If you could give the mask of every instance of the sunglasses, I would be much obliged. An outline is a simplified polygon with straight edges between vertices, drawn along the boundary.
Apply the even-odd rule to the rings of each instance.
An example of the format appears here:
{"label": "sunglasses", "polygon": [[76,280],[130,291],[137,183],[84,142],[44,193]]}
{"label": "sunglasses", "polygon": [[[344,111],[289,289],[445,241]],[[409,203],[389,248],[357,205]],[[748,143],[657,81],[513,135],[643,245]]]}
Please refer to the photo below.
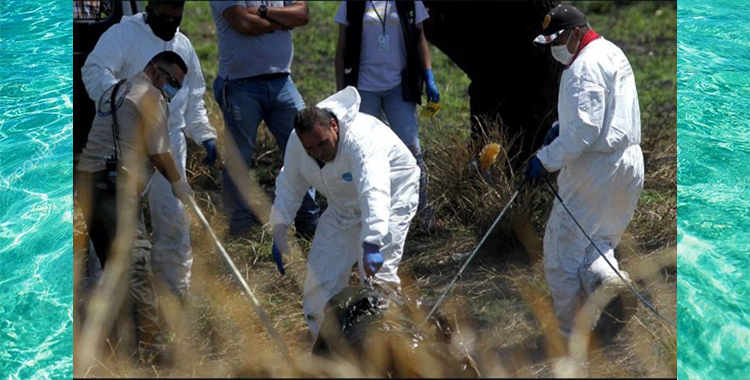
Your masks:
{"label": "sunglasses", "polygon": [[168,84],[173,87],[177,90],[180,90],[182,86],[178,80],[167,71],[163,68],[159,66],[152,62],[150,63],[157,68],[157,69],[168,77]]}

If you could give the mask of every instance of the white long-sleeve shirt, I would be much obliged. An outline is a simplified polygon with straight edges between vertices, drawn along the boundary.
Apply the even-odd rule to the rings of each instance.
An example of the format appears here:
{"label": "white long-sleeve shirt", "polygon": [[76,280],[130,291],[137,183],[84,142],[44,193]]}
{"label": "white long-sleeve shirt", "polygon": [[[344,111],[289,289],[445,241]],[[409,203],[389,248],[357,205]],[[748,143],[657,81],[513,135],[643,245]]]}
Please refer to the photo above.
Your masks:
{"label": "white long-sleeve shirt", "polygon": [[207,139],[216,138],[216,131],[210,124],[206,112],[203,97],[206,90],[198,56],[188,38],[178,30],[173,40],[165,41],[156,36],[145,21],[144,12],[131,16],[124,16],[121,21],[108,29],[100,38],[81,70],[82,79],[90,98],[97,103],[103,93],[120,79],[132,77],[142,71],[152,57],[163,51],[173,51],[181,56],[189,69],[182,88],[168,105],[169,113],[168,123],[170,136],[174,139],[174,135],[184,131],[186,135],[199,144]]}
{"label": "white long-sleeve shirt", "polygon": [[556,171],[576,160],[580,155],[588,153],[608,153],[618,151],[633,145],[639,145],[641,140],[641,124],[638,98],[633,71],[625,55],[617,46],[603,38],[599,38],[586,46],[572,64],[562,74],[558,99],[559,135],[552,143],[540,150],[538,157],[547,170]]}

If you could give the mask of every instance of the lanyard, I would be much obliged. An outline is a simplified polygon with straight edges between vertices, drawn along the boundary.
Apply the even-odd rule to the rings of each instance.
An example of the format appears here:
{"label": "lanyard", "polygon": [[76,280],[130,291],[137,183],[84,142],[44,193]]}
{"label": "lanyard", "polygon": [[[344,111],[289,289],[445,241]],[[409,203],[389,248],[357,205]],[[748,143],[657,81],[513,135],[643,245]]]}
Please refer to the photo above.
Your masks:
{"label": "lanyard", "polygon": [[388,1],[385,1],[385,6],[384,15],[382,18],[379,14],[375,6],[373,1],[371,1],[371,5],[382,25],[383,30],[382,34],[385,35],[386,22],[387,18],[387,11]]}

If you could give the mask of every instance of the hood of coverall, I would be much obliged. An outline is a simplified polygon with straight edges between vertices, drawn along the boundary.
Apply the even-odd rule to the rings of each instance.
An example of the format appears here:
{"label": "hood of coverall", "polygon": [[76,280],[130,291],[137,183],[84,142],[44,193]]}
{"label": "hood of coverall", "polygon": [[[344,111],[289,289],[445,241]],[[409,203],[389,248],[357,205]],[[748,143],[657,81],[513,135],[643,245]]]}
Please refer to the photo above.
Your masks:
{"label": "hood of coverall", "polygon": [[349,128],[352,122],[359,111],[361,100],[361,98],[357,90],[353,86],[349,86],[344,89],[334,94],[317,104],[316,107],[322,109],[327,109],[333,112],[336,116],[339,122],[340,134],[339,139],[341,139]]}

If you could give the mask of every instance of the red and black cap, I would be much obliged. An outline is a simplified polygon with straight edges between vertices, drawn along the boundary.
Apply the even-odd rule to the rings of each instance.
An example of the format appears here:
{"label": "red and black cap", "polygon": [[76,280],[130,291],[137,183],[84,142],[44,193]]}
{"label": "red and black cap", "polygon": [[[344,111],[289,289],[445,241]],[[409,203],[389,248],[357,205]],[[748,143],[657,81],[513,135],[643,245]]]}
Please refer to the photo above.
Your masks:
{"label": "red and black cap", "polygon": [[537,44],[548,44],[555,40],[565,30],[577,27],[587,26],[587,22],[584,14],[574,7],[569,5],[559,5],[554,8],[545,16],[542,27],[542,34],[536,37],[533,42]]}

